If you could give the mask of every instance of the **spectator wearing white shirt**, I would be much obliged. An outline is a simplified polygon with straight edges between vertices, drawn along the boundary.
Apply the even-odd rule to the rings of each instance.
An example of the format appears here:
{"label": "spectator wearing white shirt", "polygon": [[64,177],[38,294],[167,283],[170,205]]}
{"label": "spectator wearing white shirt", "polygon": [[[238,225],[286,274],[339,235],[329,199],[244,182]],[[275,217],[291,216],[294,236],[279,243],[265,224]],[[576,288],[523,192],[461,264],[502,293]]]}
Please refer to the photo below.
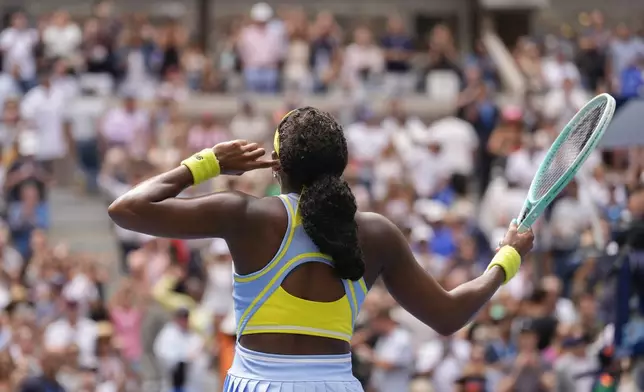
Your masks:
{"label": "spectator wearing white shirt", "polygon": [[347,47],[344,54],[343,67],[341,71],[342,78],[344,83],[351,88],[360,90],[368,84],[373,82],[375,78],[381,75],[384,69],[384,55],[382,50],[375,43],[371,31],[365,27],[359,27],[354,32],[354,42]]}
{"label": "spectator wearing white shirt", "polygon": [[434,138],[440,143],[444,165],[444,169],[451,174],[461,174],[467,176],[473,175],[475,154],[479,146],[479,138],[474,128],[470,123],[455,117],[450,116],[440,120],[432,124],[427,131]]}
{"label": "spectator wearing white shirt", "polygon": [[510,152],[507,158],[505,170],[505,175],[508,182],[514,186],[527,190],[530,186],[532,181],[538,170],[540,164],[545,157],[547,150],[541,149],[534,145],[533,140],[525,140],[520,148],[514,151]]}
{"label": "spectator wearing white shirt", "polygon": [[372,321],[372,326],[374,330],[379,336],[372,355],[371,360],[373,367],[371,382],[374,391],[381,392],[400,391],[404,391],[408,390],[413,369],[414,353],[411,335],[409,332],[402,328],[392,319],[388,309],[379,312]]}
{"label": "spectator wearing white shirt", "polygon": [[397,152],[404,161],[412,157],[416,147],[413,139],[423,136],[426,132],[427,128],[423,122],[417,117],[408,115],[402,103],[398,100],[393,100],[388,103],[390,114],[382,121],[382,126],[391,137]]}
{"label": "spectator wearing white shirt", "polygon": [[206,370],[205,343],[199,335],[190,329],[188,321],[190,313],[187,309],[183,308],[176,311],[173,319],[164,326],[155,340],[154,345],[154,353],[165,373],[167,386],[165,390],[179,390],[187,392],[202,392],[201,380]]}
{"label": "spectator wearing white shirt", "polygon": [[78,302],[66,299],[64,306],[64,316],[48,325],[44,333],[43,342],[45,349],[55,351],[66,350],[73,345],[77,346],[79,350],[79,365],[93,368],[96,364],[96,350],[97,330],[96,323],[80,314],[79,309]]}
{"label": "spectator wearing white shirt", "polygon": [[17,82],[13,75],[7,72],[0,72],[0,108],[4,108],[5,104],[8,100],[15,99],[21,95],[21,91],[20,86]]}
{"label": "spectator wearing white shirt", "polygon": [[70,177],[67,156],[73,141],[69,124],[66,118],[66,110],[65,106],[67,98],[66,90],[53,83],[52,74],[41,77],[41,84],[30,91],[26,94],[21,104],[21,114],[28,127],[34,131],[38,139],[37,150],[35,154],[36,160],[43,163],[61,185],[67,184]]}
{"label": "spectator wearing white shirt", "polygon": [[382,127],[373,111],[369,109],[363,109],[359,121],[347,127],[345,131],[350,155],[358,164],[371,165],[377,160],[388,145],[390,137],[388,132]]}
{"label": "spectator wearing white shirt", "polygon": [[566,77],[562,82],[561,86],[554,88],[546,95],[544,100],[543,115],[548,119],[554,122],[556,129],[562,129],[567,123],[585,104],[589,99],[588,95],[580,86],[579,81],[572,78]]}
{"label": "spectator wearing white shirt", "polygon": [[45,55],[49,58],[63,58],[69,60],[74,60],[78,53],[79,48],[82,41],[82,33],[78,25],[72,22],[68,12],[62,10],[55,12],[51,19],[51,23],[44,29],[42,39],[45,49]]}
{"label": "spectator wearing white shirt", "polygon": [[34,29],[29,27],[27,18],[25,14],[21,12],[16,12],[11,19],[11,26],[7,28],[0,33],[0,49],[3,54],[3,71],[9,73],[18,75],[19,82],[24,93],[36,84],[36,69],[35,48],[38,42],[38,32]]}
{"label": "spectator wearing white shirt", "polygon": [[427,133],[422,140],[418,140],[419,147],[414,155],[414,159],[408,162],[408,168],[413,186],[418,196],[422,198],[429,198],[433,196],[450,177],[451,173],[445,163],[441,142],[433,135]]}
{"label": "spectator wearing white shirt", "polygon": [[543,61],[542,70],[543,76],[548,88],[554,89],[561,88],[566,79],[570,79],[578,83],[580,82],[581,76],[577,67],[574,63],[567,59],[564,52],[559,49],[552,58],[547,58]]}
{"label": "spectator wearing white shirt", "polygon": [[238,39],[237,46],[241,59],[246,87],[249,91],[260,93],[277,93],[279,79],[278,66],[284,55],[284,46],[283,33],[279,30],[268,25],[273,18],[273,9],[267,4],[262,2],[254,5],[250,12],[251,24],[243,28]]}
{"label": "spectator wearing white shirt", "polygon": [[424,344],[420,347],[416,363],[416,371],[419,375],[430,378],[436,392],[448,392],[454,390],[454,383],[460,376],[464,366],[468,363],[471,350],[470,343],[458,337],[446,337],[440,336]]}

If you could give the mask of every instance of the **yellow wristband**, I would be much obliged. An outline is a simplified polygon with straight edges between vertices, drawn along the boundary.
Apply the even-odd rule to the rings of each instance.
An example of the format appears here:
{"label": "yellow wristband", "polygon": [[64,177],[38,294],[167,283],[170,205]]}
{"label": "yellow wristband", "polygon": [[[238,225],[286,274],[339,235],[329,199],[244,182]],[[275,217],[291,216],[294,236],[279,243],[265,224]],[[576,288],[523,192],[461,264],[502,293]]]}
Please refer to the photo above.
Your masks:
{"label": "yellow wristband", "polygon": [[193,177],[194,184],[197,185],[220,174],[220,166],[217,158],[214,152],[210,147],[201,151],[182,161],[181,164],[187,167],[190,171]]}
{"label": "yellow wristband", "polygon": [[505,279],[504,284],[508,282],[515,276],[519,269],[521,264],[521,257],[515,248],[506,245],[501,248],[496,254],[488,266],[487,270],[490,270],[493,266],[498,266],[504,270],[505,275]]}

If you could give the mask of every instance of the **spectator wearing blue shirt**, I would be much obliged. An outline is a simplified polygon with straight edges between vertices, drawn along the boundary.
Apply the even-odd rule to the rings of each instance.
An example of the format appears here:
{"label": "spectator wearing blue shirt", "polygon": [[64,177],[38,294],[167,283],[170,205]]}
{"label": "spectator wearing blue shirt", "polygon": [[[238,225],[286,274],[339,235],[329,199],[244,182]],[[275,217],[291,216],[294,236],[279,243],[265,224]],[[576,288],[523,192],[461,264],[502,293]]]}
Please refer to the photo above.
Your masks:
{"label": "spectator wearing blue shirt", "polygon": [[474,51],[467,59],[466,66],[475,66],[480,70],[482,79],[494,91],[499,87],[499,75],[495,64],[489,55],[486,48],[480,39],[475,43]]}
{"label": "spectator wearing blue shirt", "polygon": [[49,225],[49,218],[48,209],[46,203],[40,201],[38,189],[32,182],[23,186],[20,193],[20,201],[16,202],[10,204],[8,210],[8,223],[16,248],[24,258],[28,260],[30,248],[30,239],[33,231],[37,229],[46,229]]}
{"label": "spectator wearing blue shirt", "polygon": [[389,17],[387,24],[387,31],[381,42],[383,48],[385,52],[385,90],[390,94],[399,94],[412,92],[415,86],[415,80],[414,76],[411,72],[411,66],[410,62],[414,51],[412,39],[406,31],[403,19],[397,15]]}
{"label": "spectator wearing blue shirt", "polygon": [[623,71],[633,64],[636,60],[644,54],[644,42],[638,37],[633,36],[629,28],[624,24],[620,24],[615,31],[615,37],[610,44],[608,52],[609,74],[610,80],[613,84],[614,92],[619,93],[619,80]]}
{"label": "spectator wearing blue shirt", "polygon": [[620,79],[620,98],[626,100],[638,97],[642,95],[642,88],[644,85],[644,76],[643,74],[644,70],[643,65],[643,57],[639,57],[638,59],[628,66],[621,72]]}

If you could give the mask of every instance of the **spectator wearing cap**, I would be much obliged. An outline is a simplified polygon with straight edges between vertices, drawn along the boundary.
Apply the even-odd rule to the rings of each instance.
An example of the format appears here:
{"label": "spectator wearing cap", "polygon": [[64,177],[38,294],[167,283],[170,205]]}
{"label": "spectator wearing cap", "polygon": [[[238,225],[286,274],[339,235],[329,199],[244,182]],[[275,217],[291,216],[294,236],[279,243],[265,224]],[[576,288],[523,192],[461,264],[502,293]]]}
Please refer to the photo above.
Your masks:
{"label": "spectator wearing cap", "polygon": [[254,5],[251,9],[250,14],[251,24],[243,28],[240,33],[237,44],[237,48],[241,59],[246,89],[251,92],[262,93],[274,93],[278,91],[279,75],[278,70],[279,64],[283,57],[284,52],[282,36],[276,29],[269,28],[268,24],[273,19],[273,9],[267,4],[262,2]]}
{"label": "spectator wearing cap", "polygon": [[166,390],[174,392],[197,392],[201,390],[200,380],[204,371],[203,365],[205,349],[205,342],[201,336],[190,328],[189,323],[190,312],[186,307],[175,310],[173,319],[164,326],[157,337],[154,344],[154,351],[156,356],[165,372],[166,382],[168,386]]}

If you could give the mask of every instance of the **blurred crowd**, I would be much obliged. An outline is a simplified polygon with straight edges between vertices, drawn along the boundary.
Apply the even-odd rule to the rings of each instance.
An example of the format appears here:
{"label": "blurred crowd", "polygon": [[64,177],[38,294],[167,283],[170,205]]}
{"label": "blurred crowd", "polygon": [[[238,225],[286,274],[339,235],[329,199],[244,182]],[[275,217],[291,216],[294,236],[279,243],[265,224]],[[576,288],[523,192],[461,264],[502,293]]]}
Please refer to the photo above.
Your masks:
{"label": "blurred crowd", "polygon": [[[522,37],[509,50],[528,87],[525,96],[509,105],[498,104],[503,90],[499,69],[480,41],[465,57],[446,25],[436,25],[422,42],[411,35],[400,16],[390,16],[379,35],[367,25],[344,31],[328,11],[312,17],[296,7],[275,10],[261,2],[232,24],[212,54],[195,43],[184,25],[173,20],[153,25],[144,15],[117,15],[109,1],[99,1],[88,19],[75,21],[63,10],[31,22],[22,11],[9,15],[0,36],[2,71],[0,78],[0,179],[4,192],[1,205],[0,338],[0,391],[215,391],[233,358],[235,323],[232,307],[231,258],[224,240],[177,241],[150,237],[114,227],[121,253],[117,261],[72,252],[63,244],[50,243],[47,233],[51,214],[48,196],[52,187],[82,186],[84,192],[113,200],[147,178],[176,166],[184,156],[226,140],[240,138],[270,144],[277,122],[292,108],[306,104],[309,94],[342,94],[334,113],[345,128],[351,159],[345,177],[353,189],[360,210],[383,213],[403,230],[420,264],[448,290],[483,273],[511,218],[517,216],[540,161],[564,124],[597,92],[611,92],[621,104],[642,94],[644,42],[625,25],[607,26],[600,11],[583,14],[579,26],[541,37]],[[369,392],[570,391],[638,390],[637,357],[615,354],[612,332],[615,309],[609,273],[617,248],[613,236],[625,218],[644,218],[642,183],[644,154],[636,148],[626,151],[598,151],[534,227],[538,243],[516,278],[504,287],[467,327],[453,336],[441,337],[399,308],[379,282],[372,288],[359,318],[353,345],[355,373]],[[251,95],[244,95],[233,118],[219,118],[208,112],[195,118],[183,116],[179,106],[195,93],[287,93],[281,108],[268,116],[258,110]],[[276,195],[280,191],[267,170],[232,178],[220,177],[185,191],[185,197],[232,189],[260,196]],[[455,111],[437,120],[409,115],[403,98],[419,93],[455,99]],[[373,96],[387,97],[386,115],[378,115],[371,105]],[[95,105],[87,96],[118,97],[117,105]],[[109,265],[117,264],[122,276],[117,282],[107,279]],[[70,101],[84,110],[70,113]]]}

